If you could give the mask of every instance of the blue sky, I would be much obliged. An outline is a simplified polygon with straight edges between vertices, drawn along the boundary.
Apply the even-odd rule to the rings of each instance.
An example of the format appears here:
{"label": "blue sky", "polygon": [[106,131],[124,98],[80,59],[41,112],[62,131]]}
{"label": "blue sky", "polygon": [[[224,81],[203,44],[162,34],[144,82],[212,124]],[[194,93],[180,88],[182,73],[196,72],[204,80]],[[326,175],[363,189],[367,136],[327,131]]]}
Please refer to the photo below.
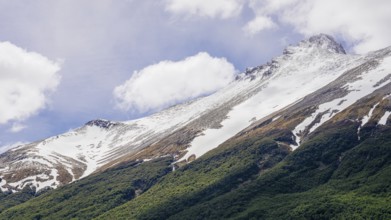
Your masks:
{"label": "blue sky", "polygon": [[234,74],[248,67],[260,65],[280,54],[283,48],[313,34],[324,33],[332,35],[352,53],[363,53],[391,45],[390,14],[391,2],[386,0],[378,0],[375,5],[371,0],[332,0],[328,1],[316,0],[163,0],[115,0],[78,1],[74,0],[11,0],[0,0],[0,87],[0,145],[4,148],[13,143],[34,141],[65,132],[82,125],[87,121],[98,118],[113,120],[129,120],[147,115],[173,104],[215,91],[228,83]]}

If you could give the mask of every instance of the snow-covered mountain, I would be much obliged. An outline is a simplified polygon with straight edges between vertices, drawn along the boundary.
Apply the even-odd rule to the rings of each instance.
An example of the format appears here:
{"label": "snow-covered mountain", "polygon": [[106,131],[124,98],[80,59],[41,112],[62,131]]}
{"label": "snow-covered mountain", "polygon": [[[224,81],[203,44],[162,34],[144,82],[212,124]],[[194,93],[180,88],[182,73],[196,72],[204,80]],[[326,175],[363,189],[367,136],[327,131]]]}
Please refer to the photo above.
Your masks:
{"label": "snow-covered mountain", "polygon": [[[291,132],[292,140],[291,149],[295,150],[306,137],[327,121],[362,98],[380,89],[388,91],[391,83],[391,47],[364,55],[356,55],[346,54],[344,49],[329,36],[322,34],[310,38],[285,49],[282,55],[263,65],[248,69],[227,86],[214,94],[186,103],[175,106],[145,118],[130,121],[114,122],[100,119],[91,121],[79,128],[64,134],[14,148],[0,155],[0,189],[16,191],[31,183],[39,190],[48,187],[55,188],[128,160],[147,160],[157,157],[170,155],[176,159],[173,168],[181,164],[194,160],[240,132],[257,125],[266,119],[282,121],[280,112],[312,105],[312,110],[297,121]],[[376,105],[365,116],[357,118],[361,125],[357,132],[370,120]],[[377,124],[386,124],[391,112],[386,111]],[[383,94],[379,103],[388,98],[390,92]]]}

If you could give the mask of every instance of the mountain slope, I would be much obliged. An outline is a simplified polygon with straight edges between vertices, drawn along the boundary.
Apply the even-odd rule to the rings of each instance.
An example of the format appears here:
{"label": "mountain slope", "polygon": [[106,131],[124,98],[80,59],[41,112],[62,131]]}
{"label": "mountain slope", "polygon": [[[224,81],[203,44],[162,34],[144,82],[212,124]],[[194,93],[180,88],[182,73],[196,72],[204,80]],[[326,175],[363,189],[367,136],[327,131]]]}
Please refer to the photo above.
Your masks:
{"label": "mountain slope", "polygon": [[[217,219],[222,218],[247,219],[251,218],[262,219],[328,219],[332,218],[341,219],[364,219],[368,218],[383,219],[389,219],[391,215],[390,209],[391,191],[389,184],[391,178],[390,149],[391,145],[390,126],[377,125],[376,119],[367,128],[360,142],[355,134],[358,124],[345,118],[341,119],[325,124],[293,153],[286,157],[284,161],[270,171],[262,175],[258,175],[256,179],[245,185],[240,186],[227,193],[199,203],[193,206],[171,214],[170,219],[187,219],[191,216],[203,216],[199,219]],[[114,216],[129,216],[129,212],[121,211],[125,208],[120,206]],[[151,216],[157,212],[142,214],[140,218]],[[343,114],[350,114],[354,112],[347,111]],[[360,108],[356,105],[354,109]]]}
{"label": "mountain slope", "polygon": [[296,46],[288,47],[281,56],[264,65],[250,69],[246,72],[238,75],[237,79],[226,87],[212,95],[187,103],[175,106],[161,112],[145,118],[123,122],[113,122],[105,120],[94,120],[81,127],[67,133],[19,147],[0,155],[0,188],[4,191],[8,190],[19,191],[28,184],[32,184],[39,190],[49,187],[55,188],[60,185],[66,184],[89,175],[98,170],[102,170],[119,163],[130,160],[155,158],[169,154],[181,161],[192,160],[199,157],[250,125],[256,120],[267,116],[294,103],[310,93],[339,77],[342,73],[367,61],[369,57],[347,55],[341,46],[330,37],[326,35],[318,35],[301,42]]}
{"label": "mountain slope", "polygon": [[[376,216],[383,219],[390,218],[391,189],[389,185],[391,178],[391,151],[390,121],[383,123],[383,119],[391,109],[390,54],[389,48],[369,55],[371,59],[346,73],[336,80],[283,111],[277,112],[279,117],[273,116],[258,122],[191,164],[165,177],[163,181],[139,197],[101,216],[101,219],[117,218],[152,219],[164,218],[177,219],[209,219],[232,218],[236,219],[263,218],[271,219],[310,218],[350,218],[354,216],[363,218]],[[264,166],[264,160],[254,155],[266,155],[263,149],[272,146],[280,150],[301,144],[295,151],[274,166]],[[209,179],[202,185],[198,185],[199,181],[193,179]],[[342,98],[354,104],[347,106],[343,105]],[[361,85],[362,81],[371,85],[353,87],[349,85]],[[291,132],[296,131],[298,126],[303,128],[299,134]],[[309,119],[313,120],[305,126],[301,125]],[[215,173],[225,173],[220,177]],[[327,105],[329,109],[321,108]],[[336,105],[329,105],[330,101]],[[217,167],[211,165],[218,163]],[[297,137],[301,140],[298,144]]]}
{"label": "mountain slope", "polygon": [[[142,149],[102,164],[101,170],[112,167],[103,172],[98,172],[68,185],[46,193],[19,205],[12,204],[0,212],[0,219],[26,219],[35,217],[45,219],[65,218],[132,219],[251,219],[291,219],[370,218],[391,219],[390,207],[391,195],[391,124],[389,117],[391,110],[391,47],[361,56],[346,55],[341,47],[325,35],[319,35],[287,49],[282,56],[270,63],[250,70],[242,74],[231,85],[214,95],[168,109],[149,118],[139,120],[153,128],[152,124],[144,121],[169,119],[169,112],[182,116],[179,110],[209,102],[232,92],[225,102],[174,128],[172,132],[162,133],[162,138],[152,144],[143,145]],[[87,126],[92,127],[102,123],[109,126],[98,125],[114,133],[115,126],[128,126],[136,121],[115,124],[105,121],[92,121]],[[149,184],[136,194],[137,187],[133,184],[144,171],[148,174]],[[206,141],[206,149],[197,150],[197,138],[219,139],[211,145]],[[220,138],[219,132],[234,132],[228,137]],[[189,164],[183,160],[198,158]],[[118,175],[123,167],[126,174]],[[202,131],[206,134],[197,137]],[[106,190],[113,187],[119,190]],[[113,198],[128,198],[119,200]],[[110,206],[103,206],[108,202]]]}

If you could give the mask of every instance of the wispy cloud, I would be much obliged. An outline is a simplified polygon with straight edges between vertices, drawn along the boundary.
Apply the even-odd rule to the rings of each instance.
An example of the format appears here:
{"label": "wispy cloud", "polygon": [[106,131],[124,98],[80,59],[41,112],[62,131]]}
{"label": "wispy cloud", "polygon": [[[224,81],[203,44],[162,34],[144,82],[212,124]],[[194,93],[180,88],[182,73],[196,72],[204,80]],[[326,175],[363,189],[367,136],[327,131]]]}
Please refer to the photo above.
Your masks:
{"label": "wispy cloud", "polygon": [[26,127],[27,129],[27,126],[23,124],[17,123],[13,123],[13,124],[9,131],[13,133],[17,133],[25,129]]}
{"label": "wispy cloud", "polygon": [[248,20],[242,28],[248,36],[253,36],[264,31],[276,28],[280,26],[291,26],[295,32],[307,36],[320,33],[328,33],[346,41],[353,49],[356,53],[363,53],[385,47],[391,45],[391,30],[389,27],[391,20],[391,14],[388,9],[391,8],[391,1],[385,0],[379,0],[375,2],[368,0],[330,0],[326,1],[322,0],[223,0],[210,1],[197,0],[166,0],[166,10],[171,13],[187,16],[218,18],[230,18],[242,15],[243,8],[249,8],[255,16],[252,19]]}
{"label": "wispy cloud", "polygon": [[256,17],[246,25],[250,28],[245,29],[250,33],[260,32],[270,25],[272,21],[256,23],[257,19],[264,20],[268,17],[274,17],[273,22],[278,25],[292,25],[297,32],[307,36],[319,33],[326,33],[338,36],[346,41],[353,46],[353,50],[359,53],[363,53],[385,47],[391,45],[391,30],[389,27],[391,20],[391,14],[389,10],[391,7],[391,1],[385,0],[381,0],[374,2],[370,0],[358,0],[350,1],[330,0],[326,1],[320,0],[251,0],[249,5],[255,13]]}
{"label": "wispy cloud", "polygon": [[239,15],[241,11],[243,6],[244,0],[214,0],[210,1],[200,0],[166,0],[166,10],[172,13],[187,16],[191,15],[192,16],[196,16],[225,19],[237,16]]}

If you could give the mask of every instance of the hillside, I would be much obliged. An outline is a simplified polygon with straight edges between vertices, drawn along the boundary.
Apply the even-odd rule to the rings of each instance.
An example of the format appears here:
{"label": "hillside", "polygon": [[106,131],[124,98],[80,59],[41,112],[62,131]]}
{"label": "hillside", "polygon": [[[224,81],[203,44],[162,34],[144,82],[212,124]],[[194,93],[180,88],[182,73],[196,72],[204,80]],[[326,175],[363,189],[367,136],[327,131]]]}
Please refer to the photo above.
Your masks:
{"label": "hillside", "polygon": [[15,148],[0,155],[0,176],[3,180],[0,185],[3,191],[20,191],[28,184],[34,185],[38,191],[61,186],[87,176],[96,171],[105,169],[123,161],[149,159],[167,155],[172,155],[181,161],[194,159],[214,148],[237,133],[249,126],[255,121],[263,118],[294,103],[314,91],[334,80],[346,71],[367,61],[368,57],[346,54],[343,48],[330,37],[326,35],[318,35],[302,41],[297,45],[286,48],[284,54],[261,66],[249,69],[244,73],[238,75],[236,79],[227,86],[214,94],[186,103],[175,106],[147,117],[129,121],[115,122],[101,119],[89,121],[83,126],[62,134]]}
{"label": "hillside", "polygon": [[[249,69],[224,89],[206,97],[173,107],[146,118],[125,122],[112,122],[104,120],[95,120],[72,132],[17,148],[0,155],[2,180],[0,186],[2,190],[12,190],[0,197],[0,219],[235,219],[364,219],[368,218],[391,219],[391,119],[391,47],[359,56],[346,54],[343,48],[328,35],[317,35],[287,48],[281,56],[264,65]],[[39,178],[45,174],[48,178],[42,182]],[[46,186],[59,187],[52,191]]]}

